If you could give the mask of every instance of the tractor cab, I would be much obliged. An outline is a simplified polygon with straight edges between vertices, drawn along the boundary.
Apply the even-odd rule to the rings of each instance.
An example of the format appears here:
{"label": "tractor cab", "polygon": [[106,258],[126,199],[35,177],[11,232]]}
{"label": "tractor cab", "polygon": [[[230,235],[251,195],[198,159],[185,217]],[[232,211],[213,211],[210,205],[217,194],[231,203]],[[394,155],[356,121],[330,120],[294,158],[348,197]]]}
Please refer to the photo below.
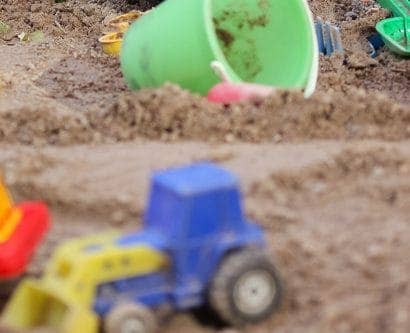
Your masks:
{"label": "tractor cab", "polygon": [[172,248],[177,248],[184,243],[189,242],[202,243],[206,241],[219,239],[220,235],[228,233],[232,235],[238,235],[244,232],[249,226],[243,217],[237,180],[232,174],[211,164],[197,164],[189,167],[168,170],[157,173],[153,178],[151,192],[145,219],[145,227],[156,230],[165,236],[169,241]]}

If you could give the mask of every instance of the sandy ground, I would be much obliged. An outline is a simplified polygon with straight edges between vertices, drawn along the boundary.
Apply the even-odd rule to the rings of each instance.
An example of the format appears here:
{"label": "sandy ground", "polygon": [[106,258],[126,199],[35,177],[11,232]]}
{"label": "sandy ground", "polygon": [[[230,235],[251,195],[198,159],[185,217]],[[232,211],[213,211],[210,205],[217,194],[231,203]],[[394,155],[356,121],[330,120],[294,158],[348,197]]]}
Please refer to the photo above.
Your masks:
{"label": "sandy ground", "polygon": [[[268,234],[270,250],[276,261],[286,285],[285,303],[280,312],[261,325],[243,328],[242,332],[410,332],[410,326],[410,176],[410,62],[396,57],[384,49],[375,60],[367,57],[365,38],[373,31],[375,23],[387,15],[370,1],[365,5],[353,0],[310,0],[315,15],[340,25],[347,53],[322,60],[318,92],[308,102],[298,93],[280,92],[259,104],[246,103],[225,107],[208,104],[204,99],[169,85],[162,88],[130,93],[123,82],[117,60],[103,55],[96,41],[101,32],[105,17],[134,8],[149,9],[149,1],[140,1],[133,5],[110,1],[71,0],[57,4],[52,1],[1,0],[0,19],[8,23],[13,30],[0,36],[0,161],[6,181],[18,199],[44,198],[53,210],[53,229],[31,265],[29,273],[39,276],[52,249],[62,240],[75,236],[95,233],[113,227],[128,230],[139,227],[151,172],[156,169],[201,160],[214,160],[240,175],[248,215],[262,225]],[[178,314],[161,332],[213,332],[222,330],[208,315]],[[17,33],[44,31],[44,38],[41,42],[22,43],[16,37]]]}

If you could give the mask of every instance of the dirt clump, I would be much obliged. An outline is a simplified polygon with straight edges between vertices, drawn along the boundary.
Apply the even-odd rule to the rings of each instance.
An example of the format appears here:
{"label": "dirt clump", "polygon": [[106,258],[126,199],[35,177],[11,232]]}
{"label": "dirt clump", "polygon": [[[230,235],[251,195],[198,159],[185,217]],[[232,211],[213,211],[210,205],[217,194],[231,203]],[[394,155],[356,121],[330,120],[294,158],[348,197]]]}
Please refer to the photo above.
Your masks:
{"label": "dirt clump", "polygon": [[410,190],[407,182],[397,186],[386,187],[387,182],[381,180],[386,177],[391,178],[407,177],[410,173],[410,158],[395,151],[389,151],[382,147],[369,150],[348,149],[329,160],[306,169],[301,173],[286,172],[273,174],[269,182],[259,183],[254,190],[263,192],[270,196],[274,196],[276,192],[282,194],[286,192],[290,202],[301,196],[306,200],[305,196],[310,193],[311,199],[316,201],[321,198],[332,200],[344,195],[348,195],[347,191],[353,191],[358,195],[391,204],[395,204],[399,198],[404,200],[403,204],[409,204]]}
{"label": "dirt clump", "polygon": [[[255,184],[248,194],[251,201],[250,210],[253,216],[272,232],[272,247],[287,282],[288,297],[286,306],[274,327],[280,331],[286,332],[291,326],[286,322],[292,318],[292,326],[301,328],[312,320],[316,323],[312,331],[325,332],[381,332],[386,331],[405,332],[410,322],[405,314],[410,305],[408,297],[410,285],[406,275],[410,267],[405,253],[410,250],[408,217],[410,204],[410,160],[408,155],[381,147],[363,150],[350,148],[328,160],[298,171],[282,171],[261,182]],[[261,205],[265,207],[264,213],[260,209]]]}
{"label": "dirt clump", "polygon": [[116,98],[117,94],[126,90],[126,86],[122,77],[117,59],[108,57],[101,56],[91,62],[88,54],[78,54],[74,57],[70,56],[64,58],[46,71],[36,80],[35,84],[47,91],[49,97],[59,100],[62,103],[71,107],[75,107],[80,111],[84,112],[84,109],[91,105],[102,108],[108,103],[109,106],[113,98]]}
{"label": "dirt clump", "polygon": [[[68,105],[77,105],[78,109],[85,108],[84,112],[71,112],[65,108],[54,110],[49,107],[35,107],[0,111],[0,136],[4,141],[28,144],[39,144],[44,143],[65,145],[74,143],[131,141],[140,138],[145,138],[172,141],[193,139],[214,142],[285,142],[304,141],[314,139],[369,139],[403,140],[410,137],[410,107],[400,104],[395,104],[386,96],[352,89],[348,92],[319,92],[307,101],[300,92],[279,91],[260,103],[244,103],[225,106],[210,103],[201,97],[193,95],[171,84],[160,89],[146,89],[133,93],[120,93],[116,100],[112,100],[113,95],[109,92],[99,96],[100,91],[110,90],[110,80],[102,80],[99,85],[95,85],[84,76],[84,80],[80,80],[81,75],[76,75],[78,86],[72,83],[72,89],[64,90],[60,89],[60,84],[70,81],[71,75],[58,75],[58,79],[52,80],[49,73],[46,78],[39,79],[42,84],[48,86],[53,97]],[[78,97],[80,90],[83,98]],[[108,104],[108,108],[101,107]]]}
{"label": "dirt clump", "polygon": [[11,28],[10,36],[15,36],[22,31],[29,32],[40,30],[55,37],[61,38],[65,38],[69,32],[71,36],[79,35],[84,39],[92,38],[96,34],[100,32],[104,18],[114,12],[110,8],[101,6],[90,0],[85,6],[83,1],[76,0],[59,2],[53,0],[35,1],[4,0],[0,6],[0,12],[2,17],[6,17],[7,21]]}
{"label": "dirt clump", "polygon": [[339,92],[317,93],[310,100],[305,100],[302,94],[297,92],[279,92],[258,105],[247,103],[225,107],[208,103],[198,96],[194,96],[173,86],[167,86],[160,90],[146,90],[122,95],[114,105],[106,111],[91,115],[93,127],[100,128],[104,136],[114,137],[124,141],[140,136],[156,139],[174,140],[179,139],[197,139],[217,142],[224,141],[245,141],[250,142],[273,141],[301,141],[313,139],[338,139],[381,138],[389,140],[407,139],[410,135],[410,107],[394,104],[386,96],[375,94],[370,95],[361,90],[357,91],[352,90],[346,95]]}
{"label": "dirt clump", "polygon": [[23,107],[25,108],[6,110],[0,110],[0,140],[4,142],[30,144],[30,145],[57,144],[66,144],[74,142],[88,142],[92,141],[92,133],[87,129],[89,128],[88,121],[82,114],[74,114],[66,110],[58,110],[48,107]]}
{"label": "dirt clump", "polygon": [[375,94],[385,93],[392,99],[392,103],[398,103],[409,106],[410,101],[408,91],[410,84],[410,65],[408,61],[404,59],[398,59],[393,55],[389,53],[383,53],[375,59],[370,58],[366,52],[362,51],[358,52],[348,52],[344,55],[337,54],[330,57],[321,57],[321,69],[318,82],[318,90],[322,92],[330,92],[337,91],[347,93],[358,89],[364,89]]}

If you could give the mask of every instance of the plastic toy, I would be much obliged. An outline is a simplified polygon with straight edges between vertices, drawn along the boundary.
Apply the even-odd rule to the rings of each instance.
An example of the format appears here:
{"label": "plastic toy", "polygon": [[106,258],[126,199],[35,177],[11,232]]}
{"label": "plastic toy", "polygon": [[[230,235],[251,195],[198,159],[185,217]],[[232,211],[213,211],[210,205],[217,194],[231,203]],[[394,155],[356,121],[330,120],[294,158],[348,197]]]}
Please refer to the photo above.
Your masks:
{"label": "plastic toy", "polygon": [[383,47],[385,44],[382,38],[379,33],[374,33],[367,38],[369,50],[368,52],[369,54],[372,58],[376,58],[378,54],[379,49]]}
{"label": "plastic toy", "polygon": [[130,11],[128,13],[114,17],[107,22],[107,28],[104,29],[104,35],[98,39],[100,43],[104,52],[109,55],[115,56],[119,56],[122,43],[124,33],[128,30],[130,24],[146,13],[138,11]]}
{"label": "plastic toy", "polygon": [[276,91],[274,87],[251,83],[238,83],[230,82],[229,76],[222,63],[215,61],[211,63],[211,67],[215,73],[220,79],[222,82],[212,87],[207,96],[208,101],[215,103],[230,104],[234,102],[247,101],[258,101],[269,96]]}
{"label": "plastic toy", "polygon": [[113,33],[108,33],[99,38],[99,41],[103,49],[104,53],[108,54],[106,55],[119,56],[123,38],[123,32],[111,32]]}
{"label": "plastic toy", "polygon": [[270,0],[259,1],[251,0],[166,0],[149,13],[133,23],[125,35],[120,57],[123,74],[130,88],[137,89],[144,87],[157,87],[167,82],[175,83],[188,90],[206,95],[210,89],[218,83],[218,79],[209,67],[211,61],[220,61],[227,70],[230,82],[249,82],[281,88],[303,89],[306,96],[310,96],[315,90],[318,72],[319,55],[312,15],[306,0],[288,0],[284,1]]}
{"label": "plastic toy", "polygon": [[267,86],[256,84],[244,83],[240,83],[222,82],[213,87],[209,92],[207,96],[208,101],[216,103],[229,104],[234,102],[247,101],[257,101],[267,97],[275,92],[275,88]]}
{"label": "plastic toy", "polygon": [[61,246],[54,255],[43,278],[39,280],[24,280],[6,307],[1,320],[7,327],[19,329],[48,328],[60,333],[96,333],[100,324],[106,333],[155,332],[163,309],[186,310],[209,303],[214,310],[228,323],[239,324],[258,321],[268,317],[279,304],[281,297],[281,286],[275,268],[264,252],[265,243],[262,230],[243,216],[236,177],[214,165],[205,163],[159,172],[153,176],[149,202],[142,231],[121,236],[116,233],[72,241]]}
{"label": "plastic toy", "polygon": [[115,17],[111,19],[107,22],[108,29],[110,29],[105,33],[116,32],[123,32],[123,33],[127,31],[131,23],[133,22],[146,13],[144,12],[134,10],[124,14]]}
{"label": "plastic toy", "polygon": [[327,56],[329,56],[336,52],[343,53],[344,51],[339,28],[333,25],[328,22],[323,22],[319,17],[315,23],[316,32],[318,41],[319,52]]}
{"label": "plastic toy", "polygon": [[23,203],[17,206],[13,205],[11,198],[0,179],[0,280],[2,283],[19,277],[25,270],[28,263],[36,248],[49,226],[49,218],[47,209],[44,204],[35,202],[29,203]]}
{"label": "plastic toy", "polygon": [[396,17],[386,19],[379,22],[376,26],[376,30],[379,32],[388,48],[393,52],[405,56],[410,56],[410,0],[377,0],[381,5],[392,12]]}

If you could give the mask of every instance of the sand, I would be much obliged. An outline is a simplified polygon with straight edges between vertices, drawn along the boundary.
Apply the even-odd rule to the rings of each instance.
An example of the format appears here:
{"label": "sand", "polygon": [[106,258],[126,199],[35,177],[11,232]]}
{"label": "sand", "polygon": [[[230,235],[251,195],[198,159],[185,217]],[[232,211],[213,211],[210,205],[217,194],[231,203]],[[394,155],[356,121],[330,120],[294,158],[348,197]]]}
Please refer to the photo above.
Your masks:
{"label": "sand", "polygon": [[[346,53],[322,59],[317,92],[308,101],[298,92],[279,91],[261,102],[236,104],[228,107],[210,104],[202,98],[169,84],[161,88],[130,92],[124,83],[117,60],[104,55],[97,42],[106,18],[133,8],[149,9],[149,1],[134,2],[72,0],[57,4],[52,1],[3,0],[0,5],[0,19],[10,25],[11,31],[0,36],[0,164],[7,183],[18,200],[42,198],[48,202],[53,214],[53,228],[29,269],[29,274],[40,275],[53,248],[65,238],[95,233],[114,227],[126,231],[139,228],[149,185],[149,176],[153,170],[200,160],[211,160],[222,164],[240,176],[247,214],[263,226],[267,233],[270,251],[276,262],[286,286],[285,302],[279,313],[260,325],[241,328],[243,332],[408,332],[410,328],[410,261],[408,257],[410,244],[410,62],[383,49],[375,60],[367,56],[366,37],[373,32],[375,23],[387,15],[371,1],[335,0],[309,0],[315,15],[340,26]],[[200,312],[176,315],[161,332],[201,332],[230,331],[216,324],[212,317]],[[15,35],[43,30],[44,38],[39,42],[22,43]]]}

